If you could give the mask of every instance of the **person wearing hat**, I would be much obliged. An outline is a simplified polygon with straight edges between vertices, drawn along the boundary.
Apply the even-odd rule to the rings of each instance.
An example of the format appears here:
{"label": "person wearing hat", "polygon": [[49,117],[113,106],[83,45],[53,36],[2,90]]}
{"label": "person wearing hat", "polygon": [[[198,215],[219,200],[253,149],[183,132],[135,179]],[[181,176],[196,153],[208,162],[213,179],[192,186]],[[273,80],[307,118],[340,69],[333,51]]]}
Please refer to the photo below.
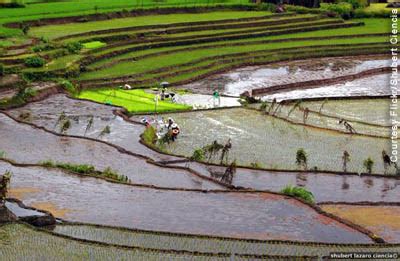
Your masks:
{"label": "person wearing hat", "polygon": [[175,141],[177,137],[180,132],[179,126],[175,123],[174,122],[171,126],[171,133],[172,133],[171,135],[172,141]]}
{"label": "person wearing hat", "polygon": [[174,120],[170,117],[168,119],[168,124],[167,122],[168,126],[167,124],[168,127],[166,128],[171,129],[172,125],[174,124]]}

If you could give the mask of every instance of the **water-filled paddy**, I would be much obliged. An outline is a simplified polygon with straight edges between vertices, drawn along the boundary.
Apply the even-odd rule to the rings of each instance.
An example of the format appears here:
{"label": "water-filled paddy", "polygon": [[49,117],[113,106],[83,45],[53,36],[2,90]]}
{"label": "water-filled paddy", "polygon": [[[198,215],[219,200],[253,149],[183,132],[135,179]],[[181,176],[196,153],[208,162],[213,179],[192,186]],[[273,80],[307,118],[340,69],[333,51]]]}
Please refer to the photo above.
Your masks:
{"label": "water-filled paddy", "polygon": [[24,203],[29,206],[39,203],[51,203],[59,209],[67,209],[63,218],[74,221],[152,230],[198,234],[205,234],[246,238],[300,240],[330,242],[355,242],[366,243],[372,241],[367,236],[333,220],[319,214],[311,208],[295,200],[276,195],[265,193],[209,193],[177,191],[163,191],[110,183],[102,180],[91,178],[84,179],[58,171],[48,171],[42,168],[17,168],[5,163],[0,163],[0,170],[10,169],[14,174],[11,184],[11,189],[21,187],[31,187],[38,190],[24,199]]}
{"label": "water-filled paddy", "polygon": [[[292,102],[291,104],[276,106],[269,104],[266,110],[281,118],[287,119],[295,123],[306,123],[307,125],[335,130],[347,133],[349,133],[344,124],[339,121],[343,119],[352,126],[356,133],[381,137],[390,137],[391,125],[389,121],[389,108],[391,100],[387,98],[379,99],[360,99],[326,100],[318,101]],[[260,104],[255,104],[251,106],[260,110]],[[307,108],[309,112],[306,119],[304,119]],[[397,112],[400,113],[400,108]]]}
{"label": "water-filled paddy", "polygon": [[32,127],[27,125],[17,123],[3,114],[0,114],[0,135],[2,138],[1,151],[5,151],[5,157],[21,163],[37,163],[43,161],[51,160],[57,162],[79,164],[89,164],[94,166],[98,170],[103,170],[108,167],[131,179],[132,183],[173,187],[200,188],[220,188],[220,186],[208,181],[199,178],[184,170],[161,168],[148,163],[143,159],[121,153],[116,149],[108,145],[97,142],[76,138],[60,137]]}
{"label": "water-filled paddy", "polygon": [[[268,190],[278,192],[283,188],[289,184],[297,186],[304,187],[313,193],[316,202],[360,202],[364,201],[377,202],[397,202],[400,196],[400,180],[375,177],[351,175],[335,175],[323,173],[311,173],[313,172],[303,173],[276,172],[245,169],[238,169],[233,179],[232,185],[260,190]],[[223,173],[226,168],[216,167],[209,167],[214,177],[219,173]]]}
{"label": "water-filled paddy", "polygon": [[245,91],[253,89],[298,82],[320,79],[325,79],[358,73],[362,71],[370,69],[390,66],[390,60],[380,57],[375,57],[355,58],[342,57],[336,58],[313,59],[289,62],[283,62],[272,65],[268,65],[260,67],[250,67],[238,69],[221,75],[213,76],[195,83],[186,85],[184,87],[204,93],[210,92],[213,88],[217,88],[229,95],[239,95]]}
{"label": "water-filled paddy", "polygon": [[397,221],[400,215],[400,206],[376,206],[368,205],[370,206],[356,205],[322,205],[322,208],[328,212],[332,213],[343,218],[351,221],[356,224],[360,225],[370,230],[376,234],[384,238],[387,242],[396,243],[400,243],[400,222]]}
{"label": "water-filled paddy", "polygon": [[[347,167],[348,171],[363,172],[363,161],[370,156],[375,162],[373,172],[383,173],[382,150],[390,151],[388,139],[366,137],[316,129],[292,124],[256,111],[238,108],[221,111],[206,111],[175,114],[170,114],[181,127],[182,131],[177,141],[166,147],[173,153],[191,156],[194,150],[211,143],[216,140],[223,144],[231,137],[233,147],[229,156],[230,160],[236,159],[240,164],[247,165],[255,162],[264,167],[279,169],[296,169],[296,151],[303,147],[308,155],[308,168],[316,168],[324,170],[342,170],[342,156],[345,149],[349,152],[351,160]],[[389,171],[394,172],[394,168]]]}
{"label": "water-filled paddy", "polygon": [[389,82],[390,74],[381,74],[379,75],[371,76],[359,79],[337,84],[325,86],[309,88],[310,89],[304,88],[300,90],[296,90],[267,95],[262,98],[264,100],[271,100],[275,99],[279,101],[281,100],[294,99],[316,98],[333,97],[346,97],[369,96],[386,96],[390,95]]}

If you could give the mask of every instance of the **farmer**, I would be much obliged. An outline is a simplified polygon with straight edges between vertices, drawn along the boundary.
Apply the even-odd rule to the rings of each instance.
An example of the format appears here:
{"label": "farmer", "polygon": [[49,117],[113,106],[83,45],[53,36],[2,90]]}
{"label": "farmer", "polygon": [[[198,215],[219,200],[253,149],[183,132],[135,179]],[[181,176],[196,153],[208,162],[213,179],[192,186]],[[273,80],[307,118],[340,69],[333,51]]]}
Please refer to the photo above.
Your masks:
{"label": "farmer", "polygon": [[174,120],[170,117],[168,119],[167,125],[168,127],[166,128],[171,129],[173,124],[174,124]]}
{"label": "farmer", "polygon": [[175,123],[174,122],[171,126],[171,137],[172,141],[175,141],[180,132],[180,130],[179,126]]}
{"label": "farmer", "polygon": [[216,105],[216,101],[218,102],[218,106],[220,106],[220,95],[218,91],[216,90],[214,90],[213,94],[213,98],[214,108]]}

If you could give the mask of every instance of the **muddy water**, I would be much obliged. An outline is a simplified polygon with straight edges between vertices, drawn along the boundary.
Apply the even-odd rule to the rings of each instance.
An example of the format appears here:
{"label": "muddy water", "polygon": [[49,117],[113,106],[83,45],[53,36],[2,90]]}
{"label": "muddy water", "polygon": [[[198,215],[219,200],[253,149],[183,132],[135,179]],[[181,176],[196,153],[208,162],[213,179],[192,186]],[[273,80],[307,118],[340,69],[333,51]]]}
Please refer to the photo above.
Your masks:
{"label": "muddy water", "polygon": [[103,170],[108,166],[115,170],[120,174],[128,176],[133,183],[173,187],[196,188],[218,188],[220,187],[211,182],[199,178],[186,171],[180,170],[160,168],[147,163],[146,160],[120,153],[115,149],[107,145],[95,142],[77,138],[73,138],[59,137],[41,130],[35,129],[30,126],[17,123],[3,114],[0,114],[0,150],[5,152],[6,157],[20,163],[37,163],[41,161],[51,160],[59,162],[65,162],[77,164],[89,164],[95,166],[96,169]]}
{"label": "muddy water", "polygon": [[[171,115],[180,126],[182,131],[177,141],[166,148],[175,153],[190,156],[194,150],[211,143],[216,140],[223,144],[231,137],[233,145],[229,156],[230,160],[236,159],[241,164],[246,165],[256,162],[265,167],[277,169],[296,169],[296,151],[303,147],[308,155],[308,168],[316,168],[324,170],[342,170],[342,155],[344,150],[348,151],[351,157],[351,161],[348,165],[348,171],[363,172],[363,161],[370,156],[375,162],[373,172],[383,173],[384,171],[381,155],[382,150],[390,151],[388,139],[382,139],[365,137],[315,129],[291,124],[284,121],[268,116],[256,111],[238,108],[221,111],[206,111],[175,114]],[[389,173],[394,173],[394,169],[390,169]]]}
{"label": "muddy water", "polygon": [[244,92],[252,89],[311,80],[324,79],[353,74],[370,69],[390,66],[390,61],[381,57],[349,58],[334,58],[314,59],[289,62],[284,62],[276,64],[259,67],[249,67],[236,70],[222,75],[214,76],[192,84],[185,85],[184,88],[195,90],[196,92],[207,93],[214,88],[218,88],[225,93],[231,95],[239,95]]}
{"label": "muddy water", "polygon": [[[387,126],[390,125],[389,118],[389,108],[391,100],[387,98],[381,99],[356,99],[334,100],[316,101],[304,102],[300,105],[304,108],[308,107],[310,110],[317,111],[321,110],[321,113],[331,116],[353,120],[367,122],[369,123]],[[400,115],[400,107],[398,112]]]}
{"label": "muddy water", "polygon": [[[125,122],[122,118],[118,117],[113,114],[114,107],[108,106],[87,101],[71,99],[62,94],[52,96],[45,100],[28,104],[26,106],[9,111],[10,114],[17,118],[22,114],[28,113],[31,115],[24,120],[46,128],[51,131],[60,132],[61,124],[59,120],[60,115],[64,112],[65,116],[70,120],[71,126],[66,133],[69,135],[83,136],[97,139],[109,142],[122,147],[132,152],[159,160],[165,159],[166,157],[155,152],[142,145],[138,142],[144,130],[144,126],[139,124],[133,124]],[[110,126],[110,133],[99,136],[106,126]],[[90,128],[86,131],[92,116],[93,122]]]}
{"label": "muddy water", "polygon": [[370,230],[374,233],[382,237],[386,241],[392,243],[400,243],[400,222],[398,222],[400,215],[400,206],[366,206],[338,205],[322,205],[322,208],[327,211],[341,217],[351,221],[356,224],[363,226]]}
{"label": "muddy water", "polygon": [[[323,115],[318,113],[320,108],[311,102],[310,107],[308,102],[300,103],[301,109],[294,107],[295,103],[288,105],[283,105],[278,108],[276,105],[271,111],[278,117],[287,119],[295,123],[305,124],[312,126],[334,130],[349,133],[344,124],[339,122],[342,117],[352,126],[356,133],[361,134],[384,137],[390,138],[390,129],[391,129],[389,121],[389,99],[379,99],[380,103],[379,103],[373,99],[363,99],[362,101],[354,102],[346,100],[332,102],[337,106],[334,109],[331,105],[329,109],[324,108],[321,112]],[[305,108],[312,110],[305,120]],[[252,107],[258,109],[260,108],[260,104],[256,104]]]}
{"label": "muddy water", "polygon": [[346,97],[369,96],[386,96],[390,95],[389,82],[390,74],[380,74],[382,75],[377,75],[363,78],[343,83],[326,86],[317,87],[313,87],[308,89],[288,91],[264,96],[262,99],[265,100],[271,100],[275,99],[279,101],[283,100],[292,99],[316,98],[327,97]]}
{"label": "muddy water", "polygon": [[0,161],[0,172],[9,169],[14,173],[10,188],[31,187],[39,189],[24,200],[24,204],[31,205],[37,203],[50,202],[60,209],[66,209],[65,219],[75,221],[153,230],[238,237],[245,238],[276,239],[283,239],[332,242],[357,242],[366,243],[371,241],[368,237],[344,225],[316,213],[313,209],[294,200],[275,195],[265,193],[253,194],[229,193],[206,193],[171,191],[160,191],[151,189],[137,188],[116,184],[112,184],[101,180],[90,178],[81,178],[63,173],[59,171],[47,171],[41,168],[16,168]]}
{"label": "muddy water", "polygon": [[196,94],[185,94],[179,95],[179,93],[176,97],[176,99],[177,103],[190,105],[193,106],[193,109],[205,109],[209,108],[228,107],[240,106],[241,105],[238,100],[238,98],[226,97],[220,97],[220,100],[214,99],[212,95]]}

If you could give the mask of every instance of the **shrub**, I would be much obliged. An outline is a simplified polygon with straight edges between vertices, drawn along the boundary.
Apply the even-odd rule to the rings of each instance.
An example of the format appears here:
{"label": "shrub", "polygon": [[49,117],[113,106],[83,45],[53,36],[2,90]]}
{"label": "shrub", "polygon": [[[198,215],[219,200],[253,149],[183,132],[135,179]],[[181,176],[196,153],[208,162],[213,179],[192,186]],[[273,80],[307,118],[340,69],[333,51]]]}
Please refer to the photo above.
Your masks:
{"label": "shrub", "polygon": [[373,165],[374,167],[374,162],[369,156],[365,161],[364,159],[363,165],[369,175],[370,174],[372,173]]}
{"label": "shrub", "polygon": [[353,9],[352,5],[348,3],[344,2],[340,2],[342,3],[335,4],[321,3],[321,5],[320,9],[329,12],[334,12],[338,14],[343,18],[345,19],[349,19],[354,16]]}
{"label": "shrub", "polygon": [[65,47],[68,51],[69,53],[74,54],[79,53],[80,51],[83,47],[83,45],[79,42],[71,42],[73,43],[68,43]]}
{"label": "shrub", "polygon": [[54,49],[54,47],[52,45],[48,44],[40,44],[42,45],[37,45],[32,48],[33,51],[35,52],[39,52],[46,51]]}
{"label": "shrub", "polygon": [[3,203],[4,201],[7,197],[8,190],[10,182],[10,181],[12,174],[10,171],[6,171],[3,175],[3,176],[0,183],[0,203]]}
{"label": "shrub", "polygon": [[0,76],[3,76],[5,74],[5,70],[4,65],[0,63]]}
{"label": "shrub", "polygon": [[36,56],[32,57],[29,57],[24,60],[25,65],[28,67],[35,67],[33,68],[43,67],[45,63],[45,60],[43,58]]}
{"label": "shrub", "polygon": [[260,163],[256,161],[257,162],[254,162],[250,163],[250,167],[258,169],[262,168],[262,167],[261,163]]}
{"label": "shrub", "polygon": [[293,196],[297,198],[300,198],[310,203],[314,203],[314,196],[311,192],[304,188],[295,186],[288,185],[283,189],[281,190],[281,194],[282,193],[289,196]]}

